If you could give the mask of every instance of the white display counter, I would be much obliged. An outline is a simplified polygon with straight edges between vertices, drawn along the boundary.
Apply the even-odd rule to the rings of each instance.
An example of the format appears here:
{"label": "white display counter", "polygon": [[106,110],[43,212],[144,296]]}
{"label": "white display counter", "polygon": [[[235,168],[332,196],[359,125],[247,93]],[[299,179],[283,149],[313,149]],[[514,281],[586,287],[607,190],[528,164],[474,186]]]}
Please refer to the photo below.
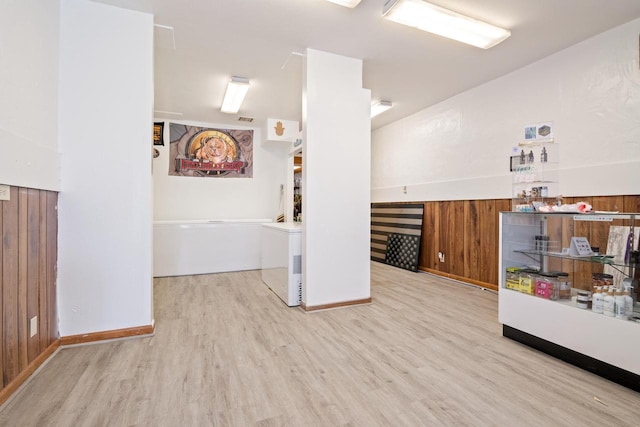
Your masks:
{"label": "white display counter", "polygon": [[[532,268],[544,272],[563,271],[570,280],[575,292],[580,291],[590,294],[593,286],[593,273],[598,274],[607,266],[620,272],[622,277],[614,285],[621,288],[623,277],[635,278],[635,266],[625,261],[624,255],[615,252],[615,245],[610,245],[610,229],[614,226],[628,230],[633,229],[640,214],[622,214],[533,213],[501,212],[500,219],[499,321],[503,324],[503,336],[508,337],[640,392],[640,313],[638,305],[624,317],[618,318],[604,315],[578,305],[576,299],[554,299],[526,284],[527,273],[511,273],[510,284],[507,283],[507,268]],[[605,264],[596,256],[575,256],[561,249],[570,247],[575,235],[594,243],[613,257]],[[534,279],[536,288],[545,282]],[[546,246],[540,246],[538,242],[546,242]]]}
{"label": "white display counter", "polygon": [[301,302],[301,288],[302,272],[301,251],[302,223],[271,223],[262,225],[262,279],[269,288],[289,306],[299,306]]}
{"label": "white display counter", "polygon": [[250,270],[259,269],[261,265],[261,256],[260,249],[262,224],[271,221],[268,219],[221,219],[215,220],[154,221],[153,246],[154,250],[153,271],[154,277],[176,276]]}

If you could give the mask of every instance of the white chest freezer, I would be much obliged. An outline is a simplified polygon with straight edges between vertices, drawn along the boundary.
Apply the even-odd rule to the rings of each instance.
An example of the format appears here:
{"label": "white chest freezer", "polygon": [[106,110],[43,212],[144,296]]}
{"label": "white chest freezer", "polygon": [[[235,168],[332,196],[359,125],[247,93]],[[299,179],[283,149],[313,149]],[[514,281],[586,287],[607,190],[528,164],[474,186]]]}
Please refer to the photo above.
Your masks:
{"label": "white chest freezer", "polygon": [[262,267],[262,280],[269,288],[289,306],[299,306],[301,302],[301,286],[302,276],[301,247],[302,227],[301,223],[269,223],[262,226],[262,255],[261,259]]}

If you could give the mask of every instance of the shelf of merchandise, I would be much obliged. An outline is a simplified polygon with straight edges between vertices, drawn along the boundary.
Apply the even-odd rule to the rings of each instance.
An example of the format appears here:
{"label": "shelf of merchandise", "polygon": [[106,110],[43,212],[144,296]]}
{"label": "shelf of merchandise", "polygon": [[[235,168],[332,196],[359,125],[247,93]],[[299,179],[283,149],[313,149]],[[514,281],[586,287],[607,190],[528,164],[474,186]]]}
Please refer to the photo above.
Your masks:
{"label": "shelf of merchandise", "polygon": [[[539,141],[537,142],[522,142],[517,146],[521,154],[514,156],[511,167],[512,177],[512,211],[533,211],[532,202],[553,203],[560,193],[558,173],[559,165],[558,160],[558,146],[552,141]],[[543,158],[543,149],[546,154]]]}

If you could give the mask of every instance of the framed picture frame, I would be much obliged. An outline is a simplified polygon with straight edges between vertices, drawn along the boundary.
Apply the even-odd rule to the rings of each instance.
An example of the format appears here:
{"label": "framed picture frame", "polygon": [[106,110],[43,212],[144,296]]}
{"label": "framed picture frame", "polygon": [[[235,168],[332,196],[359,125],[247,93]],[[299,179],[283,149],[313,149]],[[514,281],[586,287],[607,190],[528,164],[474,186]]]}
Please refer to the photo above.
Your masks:
{"label": "framed picture frame", "polygon": [[153,131],[153,145],[156,146],[158,145],[163,146],[164,144],[164,140],[163,136],[164,132],[164,122],[154,122]]}

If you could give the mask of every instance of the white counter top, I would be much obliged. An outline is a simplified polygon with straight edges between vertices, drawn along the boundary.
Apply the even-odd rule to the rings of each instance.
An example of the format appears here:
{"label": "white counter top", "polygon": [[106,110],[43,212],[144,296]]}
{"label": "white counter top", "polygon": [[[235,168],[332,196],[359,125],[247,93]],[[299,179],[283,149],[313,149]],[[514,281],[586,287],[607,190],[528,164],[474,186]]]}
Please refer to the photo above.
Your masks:
{"label": "white counter top", "polygon": [[231,223],[267,223],[272,221],[269,219],[213,219],[209,220],[205,219],[200,219],[196,220],[159,220],[153,221],[154,225],[161,225],[184,224],[208,224]]}
{"label": "white counter top", "polygon": [[262,225],[265,227],[288,232],[293,233],[297,233],[301,232],[302,228],[302,223],[298,222],[286,222],[282,223],[266,223]]}

